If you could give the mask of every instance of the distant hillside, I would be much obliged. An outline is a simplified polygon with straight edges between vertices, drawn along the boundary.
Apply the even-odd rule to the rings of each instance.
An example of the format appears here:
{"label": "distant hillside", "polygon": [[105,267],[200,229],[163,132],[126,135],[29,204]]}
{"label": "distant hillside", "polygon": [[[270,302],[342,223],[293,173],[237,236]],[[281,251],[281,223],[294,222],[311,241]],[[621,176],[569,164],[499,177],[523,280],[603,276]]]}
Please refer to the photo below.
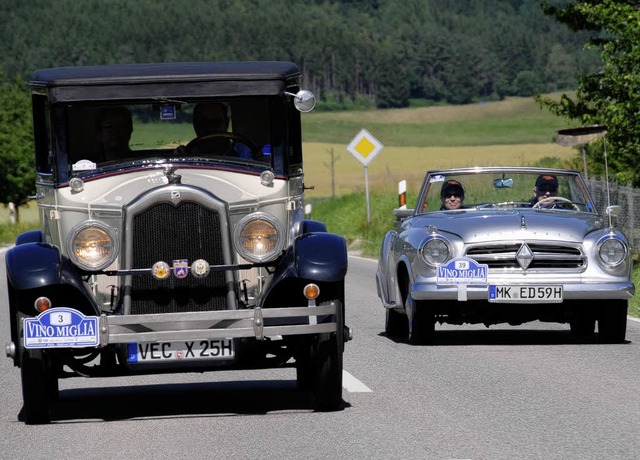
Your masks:
{"label": "distant hillside", "polygon": [[539,0],[377,0],[192,0],[185,2],[162,0],[0,0],[0,38],[3,48],[0,58],[0,71],[6,79],[27,78],[34,69],[45,67],[111,63],[210,60],[288,60],[298,63],[304,72],[304,85],[322,98],[327,109],[358,106],[407,107],[413,98],[457,104],[575,88],[578,72],[593,70],[597,64],[593,57],[581,51],[587,37],[571,32],[542,13]]}

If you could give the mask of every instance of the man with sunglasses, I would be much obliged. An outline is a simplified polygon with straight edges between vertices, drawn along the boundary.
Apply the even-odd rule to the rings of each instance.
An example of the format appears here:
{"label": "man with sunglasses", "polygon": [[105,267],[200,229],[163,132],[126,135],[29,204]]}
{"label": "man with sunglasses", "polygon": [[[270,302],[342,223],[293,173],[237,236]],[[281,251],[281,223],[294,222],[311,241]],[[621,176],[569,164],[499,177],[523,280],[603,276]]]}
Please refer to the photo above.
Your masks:
{"label": "man with sunglasses", "polygon": [[529,203],[532,206],[544,199],[557,195],[558,189],[558,180],[556,176],[547,174],[543,174],[538,176],[533,190],[534,192],[534,197],[532,197]]}
{"label": "man with sunglasses", "polygon": [[442,203],[441,210],[454,210],[463,208],[464,194],[464,189],[461,184],[461,183],[455,180],[447,180],[443,185],[441,191],[441,201]]}

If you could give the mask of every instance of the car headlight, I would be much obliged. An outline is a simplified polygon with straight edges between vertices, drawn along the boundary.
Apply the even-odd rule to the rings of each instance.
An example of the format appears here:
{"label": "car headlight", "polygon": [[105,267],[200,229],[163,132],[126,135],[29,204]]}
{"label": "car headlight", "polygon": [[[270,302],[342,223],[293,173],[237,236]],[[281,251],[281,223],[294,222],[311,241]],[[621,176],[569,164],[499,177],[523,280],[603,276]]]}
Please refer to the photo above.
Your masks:
{"label": "car headlight", "polygon": [[627,246],[620,240],[614,237],[609,237],[607,236],[599,241],[597,245],[597,253],[599,258],[605,266],[612,267],[620,265],[627,257]]}
{"label": "car headlight", "polygon": [[93,271],[101,270],[109,266],[117,257],[119,245],[117,234],[113,228],[99,221],[93,221],[89,220],[82,223],[73,228],[70,233],[67,242],[68,255],[73,263],[84,270]]}
{"label": "car headlight", "polygon": [[450,258],[451,250],[449,243],[445,240],[441,238],[431,238],[424,242],[419,251],[422,258],[427,264],[435,267],[436,266],[443,263]]}
{"label": "car headlight", "polygon": [[234,242],[237,252],[245,259],[251,262],[261,262],[270,261],[276,258],[282,251],[284,244],[284,236],[281,225],[276,218],[266,213],[258,212],[245,216],[236,226],[234,232]]}

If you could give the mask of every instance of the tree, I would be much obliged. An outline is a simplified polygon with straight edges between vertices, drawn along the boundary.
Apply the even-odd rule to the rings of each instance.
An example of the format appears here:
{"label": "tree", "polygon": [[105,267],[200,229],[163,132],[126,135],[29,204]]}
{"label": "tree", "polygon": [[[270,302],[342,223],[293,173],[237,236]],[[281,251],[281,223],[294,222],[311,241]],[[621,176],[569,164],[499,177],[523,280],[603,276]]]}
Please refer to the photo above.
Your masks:
{"label": "tree", "polygon": [[[601,67],[598,72],[580,75],[577,92],[574,98],[564,94],[558,102],[541,96],[536,98],[541,105],[554,113],[585,125],[602,124],[607,126],[607,153],[612,172],[610,177],[621,183],[630,183],[635,186],[640,185],[640,114],[638,110],[640,103],[640,1],[628,0],[584,0],[556,6],[549,2],[543,2],[544,13],[551,15],[574,31],[590,31],[592,36],[585,48],[595,48],[600,51]],[[604,158],[591,154],[590,161],[598,163],[601,169]]]}
{"label": "tree", "polygon": [[29,196],[34,194],[36,177],[35,172],[35,162],[33,152],[33,131],[29,96],[21,82],[17,81],[15,83],[5,82],[0,84],[0,106],[4,108],[0,112],[0,155],[1,159],[0,172],[0,203],[6,204],[13,202],[17,207],[26,203]]}

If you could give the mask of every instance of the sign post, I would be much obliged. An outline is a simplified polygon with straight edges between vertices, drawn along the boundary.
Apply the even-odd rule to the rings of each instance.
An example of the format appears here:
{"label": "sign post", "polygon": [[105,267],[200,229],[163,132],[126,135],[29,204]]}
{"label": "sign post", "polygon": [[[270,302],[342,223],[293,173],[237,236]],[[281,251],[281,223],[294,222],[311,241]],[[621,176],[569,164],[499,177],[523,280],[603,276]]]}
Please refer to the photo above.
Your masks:
{"label": "sign post", "polygon": [[362,129],[353,139],[346,149],[357,159],[363,164],[365,176],[365,186],[367,213],[367,225],[370,225],[371,220],[370,215],[369,189],[368,182],[368,165],[382,149],[384,146],[370,133],[366,129]]}

